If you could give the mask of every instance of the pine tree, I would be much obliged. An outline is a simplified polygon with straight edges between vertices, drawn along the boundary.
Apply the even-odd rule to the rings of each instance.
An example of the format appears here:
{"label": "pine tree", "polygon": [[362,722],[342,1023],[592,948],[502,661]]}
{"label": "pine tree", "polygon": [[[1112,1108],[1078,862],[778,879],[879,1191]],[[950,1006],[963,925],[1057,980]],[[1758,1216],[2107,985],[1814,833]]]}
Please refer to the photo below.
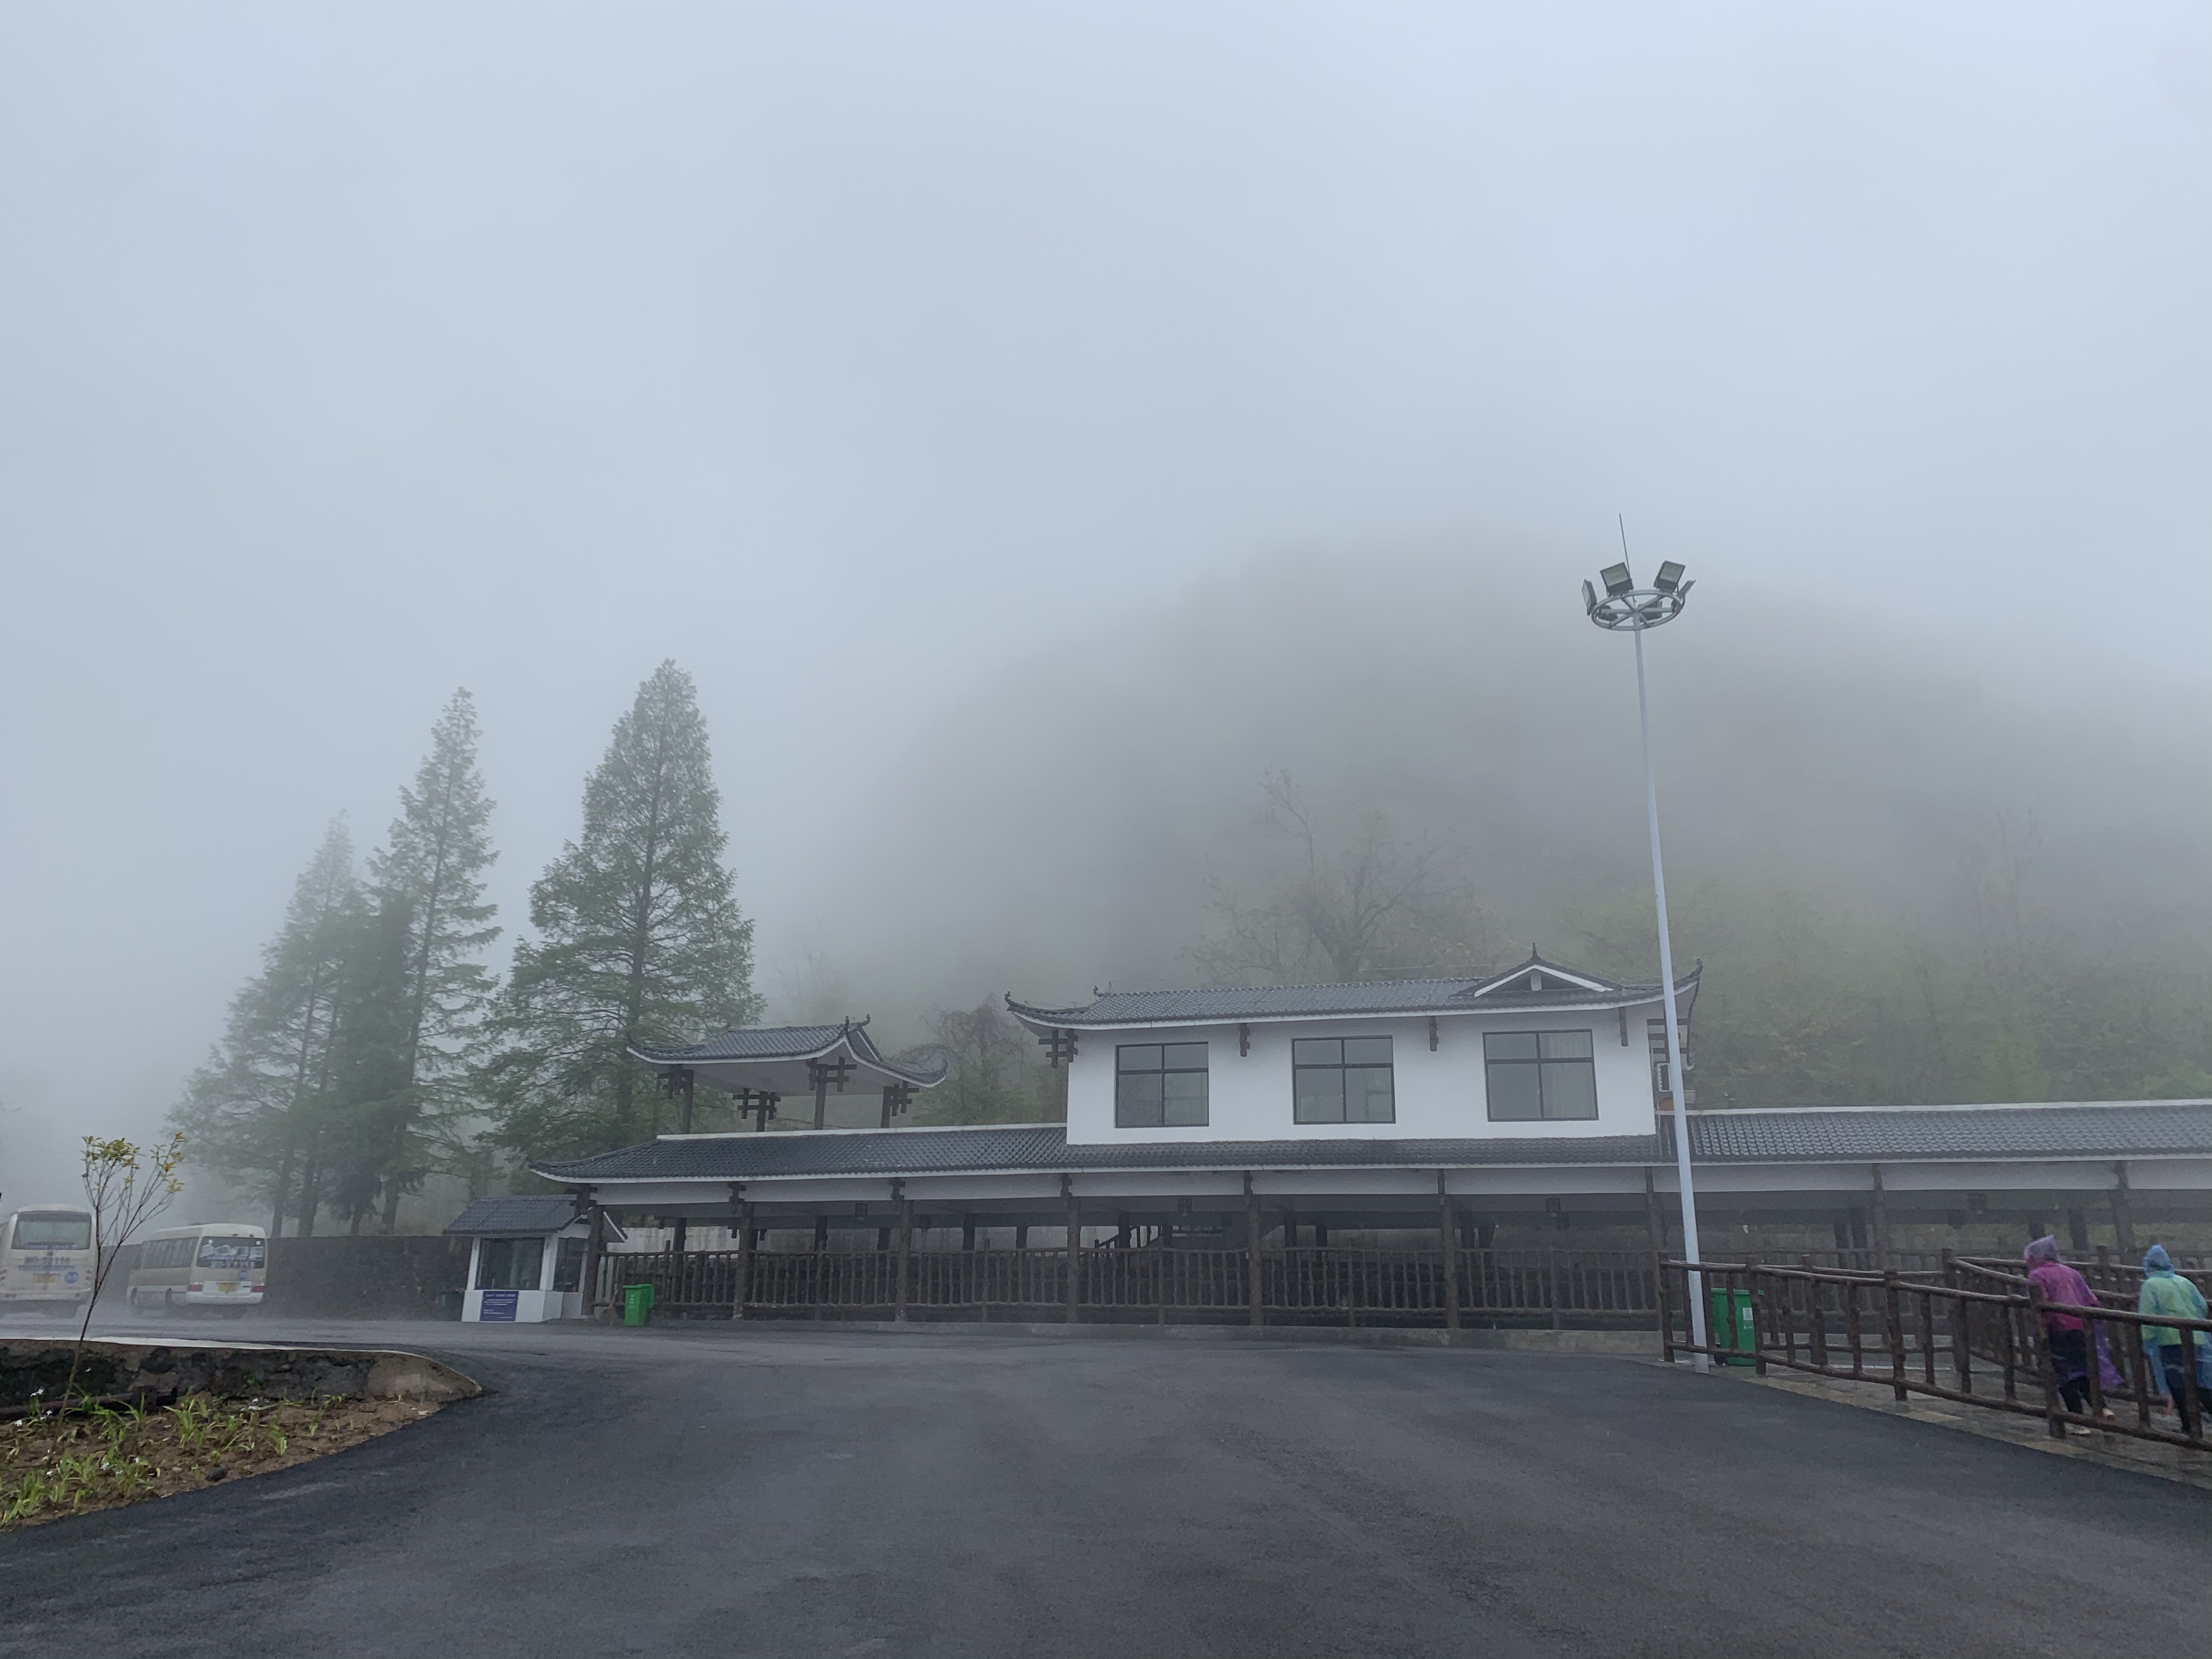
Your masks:
{"label": "pine tree", "polygon": [[401,813],[392,823],[386,847],[370,859],[372,900],[382,923],[377,945],[398,956],[386,963],[400,1028],[378,1039],[398,1054],[398,1092],[376,1103],[383,1141],[375,1156],[383,1196],[382,1230],[393,1231],[400,1196],[432,1170],[466,1161],[467,1069],[495,982],[478,958],[501,932],[491,921],[496,908],[483,900],[485,872],[495,858],[487,828],[493,805],[485,796],[477,763],[477,728],[471,697],[463,688],[447,702],[412,787],[401,790]]}
{"label": "pine tree", "polygon": [[678,1045],[758,1018],[759,1000],[751,988],[752,924],[738,912],[727,869],[705,726],[690,676],[666,661],[641,686],[633,708],[618,721],[606,755],[586,783],[582,836],[565,847],[531,890],[534,939],[520,942],[498,1019],[504,1048],[489,1071],[503,1143],[532,1156],[572,1155],[634,1141],[657,1127],[659,1097],[627,1051],[631,1043]]}
{"label": "pine tree", "polygon": [[[295,1176],[313,1164],[320,1126],[331,1098],[347,978],[346,958],[360,923],[362,903],[349,834],[343,818],[333,822],[308,866],[297,879],[282,929],[264,949],[262,971],[234,998],[224,1038],[188,1083],[185,1097],[170,1115],[187,1136],[193,1160],[265,1197],[271,1207],[271,1234],[281,1234]],[[301,1231],[312,1230],[312,1180],[302,1180]]]}

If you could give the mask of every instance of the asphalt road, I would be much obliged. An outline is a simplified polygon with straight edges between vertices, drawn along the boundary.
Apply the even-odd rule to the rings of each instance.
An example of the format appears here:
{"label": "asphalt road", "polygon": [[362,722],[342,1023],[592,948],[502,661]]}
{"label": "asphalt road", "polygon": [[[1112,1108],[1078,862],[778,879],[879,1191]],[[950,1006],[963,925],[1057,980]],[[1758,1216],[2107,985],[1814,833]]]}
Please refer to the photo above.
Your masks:
{"label": "asphalt road", "polygon": [[0,1537],[0,1655],[497,1658],[501,1656],[944,1656],[944,1659],[1451,1655],[1969,1656],[2200,1651],[2207,1635],[2212,1502],[2203,1492],[1847,1407],[1614,1358],[808,1329],[352,1327],[355,1339],[436,1353],[495,1391],[352,1451],[271,1476]]}

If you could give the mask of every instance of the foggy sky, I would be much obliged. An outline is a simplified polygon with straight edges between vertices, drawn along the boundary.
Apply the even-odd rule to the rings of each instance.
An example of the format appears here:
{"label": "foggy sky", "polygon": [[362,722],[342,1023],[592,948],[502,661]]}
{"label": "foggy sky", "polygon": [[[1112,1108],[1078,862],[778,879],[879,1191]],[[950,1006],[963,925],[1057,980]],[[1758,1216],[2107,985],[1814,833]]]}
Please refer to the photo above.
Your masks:
{"label": "foggy sky", "polygon": [[[1814,629],[1824,663],[1906,639],[1936,672],[2096,698],[2122,742],[2203,770],[2201,630],[2186,602],[2206,563],[2212,216],[2212,24],[2191,6],[1711,7],[883,6],[586,8],[0,6],[0,556],[6,570],[0,813],[0,1158],[35,1160],[57,1135],[151,1127],[211,1038],[326,819],[342,809],[372,843],[455,684],[480,700],[504,925],[575,822],[580,783],[638,681],[670,654],[696,675],[715,740],[740,896],[759,920],[767,983],[806,936],[866,948],[832,859],[955,721],[992,765],[1018,767],[1041,710],[987,729],[1055,653],[1108,665],[1115,629],[1238,596],[1285,549],[1355,573],[1372,550],[1421,547],[1568,605],[1626,512],[1639,561],[1686,557],[1744,652]],[[1115,688],[1060,679],[1048,690],[1070,720]],[[1283,757],[1233,752],[1241,785]],[[1494,619],[1469,603],[1465,650]]]}

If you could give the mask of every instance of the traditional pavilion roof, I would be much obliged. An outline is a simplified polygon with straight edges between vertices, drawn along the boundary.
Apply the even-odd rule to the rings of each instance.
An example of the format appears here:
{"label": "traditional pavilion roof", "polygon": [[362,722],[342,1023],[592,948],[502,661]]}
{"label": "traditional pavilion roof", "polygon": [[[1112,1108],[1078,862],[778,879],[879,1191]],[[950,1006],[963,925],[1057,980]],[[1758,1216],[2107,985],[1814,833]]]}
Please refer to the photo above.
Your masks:
{"label": "traditional pavilion roof", "polygon": [[919,1068],[887,1060],[868,1037],[865,1019],[832,1024],[735,1029],[694,1046],[663,1048],[635,1043],[629,1051],[639,1060],[663,1073],[678,1067],[691,1070],[698,1082],[734,1091],[740,1089],[796,1095],[811,1089],[807,1063],[850,1060],[854,1081],[908,1085],[922,1089],[943,1081],[946,1067]]}
{"label": "traditional pavilion roof", "polygon": [[[533,1164],[534,1173],[562,1183],[722,1182],[812,1177],[1212,1170],[1672,1164],[1672,1121],[1663,1115],[1657,1135],[1564,1138],[1507,1136],[1405,1139],[1327,1138],[1260,1141],[1153,1141],[1069,1145],[1062,1124],[669,1137],[579,1160]],[[2043,1160],[2212,1155],[2212,1100],[1898,1109],[1767,1109],[1690,1112],[1692,1159],[1698,1164]]]}
{"label": "traditional pavilion roof", "polygon": [[[1053,1008],[1025,1004],[1007,996],[1007,1007],[1024,1023],[1040,1030],[1261,1022],[1335,1017],[1468,1014],[1497,1012],[1533,1012],[1623,1007],[1659,1000],[1662,993],[1659,983],[1626,983],[1546,961],[1533,950],[1528,959],[1508,969],[1474,976],[1372,981],[1343,983],[1095,993],[1092,1001],[1080,1006]],[[1694,1000],[1702,964],[1676,981],[1677,999]]]}
{"label": "traditional pavilion roof", "polygon": [[487,1196],[474,1200],[443,1231],[448,1236],[550,1236],[562,1231],[579,1219],[575,1198],[567,1194]]}

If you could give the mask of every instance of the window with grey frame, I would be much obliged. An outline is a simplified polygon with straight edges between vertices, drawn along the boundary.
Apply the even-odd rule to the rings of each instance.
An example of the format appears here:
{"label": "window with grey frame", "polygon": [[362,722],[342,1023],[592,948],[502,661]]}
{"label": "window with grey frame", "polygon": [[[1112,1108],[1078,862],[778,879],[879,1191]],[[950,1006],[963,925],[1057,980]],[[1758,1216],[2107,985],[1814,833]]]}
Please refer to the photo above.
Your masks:
{"label": "window with grey frame", "polygon": [[1294,1080],[1294,1121],[1299,1123],[1395,1122],[1395,1099],[1392,1037],[1382,1036],[1293,1040],[1292,1048]]}
{"label": "window with grey frame", "polygon": [[1487,1033],[1484,1036],[1488,1115],[1494,1121],[1593,1120],[1598,1116],[1592,1033],[1586,1030]]}
{"label": "window with grey frame", "polygon": [[1116,1048],[1115,1121],[1116,1127],[1201,1127],[1208,1124],[1208,1043],[1200,1042],[1124,1045]]}
{"label": "window with grey frame", "polygon": [[541,1238],[483,1238],[480,1244],[476,1285],[478,1290],[506,1289],[534,1291],[539,1288],[544,1244]]}

